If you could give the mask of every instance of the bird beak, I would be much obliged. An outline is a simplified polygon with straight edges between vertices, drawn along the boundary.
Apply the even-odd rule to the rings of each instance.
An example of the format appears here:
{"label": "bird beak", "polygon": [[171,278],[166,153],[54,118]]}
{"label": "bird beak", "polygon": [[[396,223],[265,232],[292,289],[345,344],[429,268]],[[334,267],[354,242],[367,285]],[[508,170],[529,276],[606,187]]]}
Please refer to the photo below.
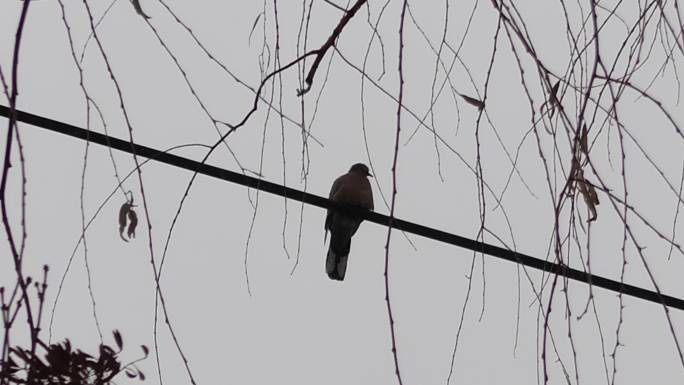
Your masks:
{"label": "bird beak", "polygon": [[367,176],[371,178],[373,178],[373,175],[369,173],[367,173]]}

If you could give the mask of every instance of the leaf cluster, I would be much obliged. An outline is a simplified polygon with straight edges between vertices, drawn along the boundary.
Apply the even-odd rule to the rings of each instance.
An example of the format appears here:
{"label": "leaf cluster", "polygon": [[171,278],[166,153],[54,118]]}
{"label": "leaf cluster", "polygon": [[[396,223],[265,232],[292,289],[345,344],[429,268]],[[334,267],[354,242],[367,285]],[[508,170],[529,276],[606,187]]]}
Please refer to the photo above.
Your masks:
{"label": "leaf cluster", "polygon": [[7,361],[0,361],[0,384],[9,384],[52,385],[81,384],[104,385],[113,383],[113,378],[123,371],[130,378],[137,378],[144,380],[145,376],[134,364],[147,357],[149,353],[148,347],[141,345],[143,357],[126,365],[122,365],[119,356],[123,349],[123,339],[119,331],[115,330],[113,335],[117,349],[105,344],[100,344],[98,355],[94,356],[74,347],[68,339],[48,346],[41,342],[37,345],[45,352],[41,355],[23,347],[10,347]]}

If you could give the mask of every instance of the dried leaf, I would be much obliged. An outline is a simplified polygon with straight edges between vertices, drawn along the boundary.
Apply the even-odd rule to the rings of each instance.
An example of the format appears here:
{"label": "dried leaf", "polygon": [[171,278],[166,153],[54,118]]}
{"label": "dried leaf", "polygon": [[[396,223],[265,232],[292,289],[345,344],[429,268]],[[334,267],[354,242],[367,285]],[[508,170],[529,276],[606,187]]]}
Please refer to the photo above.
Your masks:
{"label": "dried leaf", "polygon": [[560,80],[559,80],[552,86],[551,91],[552,98],[553,98],[557,101],[558,101],[557,96],[557,92],[560,84]]}
{"label": "dried leaf", "polygon": [[551,91],[551,93],[549,99],[544,105],[546,106],[550,105],[549,112],[549,118],[552,118],[555,112],[556,108],[556,106],[560,106],[560,102],[557,96],[558,91],[560,84],[560,80],[559,80],[552,86]]}
{"label": "dried leaf", "polygon": [[142,9],[140,5],[139,0],[131,0],[132,3],[137,13],[141,16],[146,19],[148,19],[150,18]]}
{"label": "dried leaf", "polygon": [[[136,206],[132,202],[132,197],[130,200],[122,205],[119,212],[119,231],[121,239],[127,242],[132,238],[135,238],[135,232],[138,222],[137,214],[132,208]],[[128,240],[124,236],[124,229],[127,228],[127,232]]]}
{"label": "dried leaf", "polygon": [[128,216],[128,210],[130,210],[131,206],[127,201],[126,203],[122,204],[120,209],[119,210],[119,232],[123,234],[123,230],[126,226],[126,219]]}
{"label": "dried leaf", "polygon": [[149,350],[147,346],[145,345],[141,345],[141,348],[146,358],[149,354]]}
{"label": "dried leaf", "polygon": [[591,184],[587,183],[588,189],[590,196],[592,202],[595,206],[600,204],[597,193],[594,186]]}
{"label": "dried leaf", "polygon": [[581,135],[580,140],[580,147],[582,152],[588,157],[588,130],[585,122],[583,126]]}
{"label": "dried leaf", "polygon": [[121,239],[127,242],[128,242],[128,240],[124,238],[123,233],[127,223],[128,212],[129,212],[131,208],[131,204],[129,202],[125,202],[120,208],[119,215],[119,231]]}
{"label": "dried leaf", "polygon": [[123,342],[122,337],[119,331],[118,330],[114,330],[113,332],[113,336],[115,340],[115,342],[121,351],[123,348]]}
{"label": "dried leaf", "polygon": [[587,220],[590,222],[596,220],[597,216],[597,212],[596,207],[599,203],[598,196],[595,189],[593,185],[588,183],[584,178],[577,180],[577,182],[580,188],[580,192],[582,193],[584,200],[588,207],[591,213],[591,217]]}
{"label": "dried leaf", "polygon": [[143,381],[145,380],[145,376],[144,373],[143,373],[138,369],[137,373],[140,380]]}
{"label": "dried leaf", "polygon": [[133,209],[132,209],[127,212],[129,213],[128,214],[129,224],[127,232],[129,239],[134,238],[135,238],[135,230],[137,226],[138,222],[137,215]]}
{"label": "dried leaf", "polygon": [[137,376],[136,373],[129,369],[128,368],[125,372],[126,376],[128,376],[130,378],[135,378]]}
{"label": "dried leaf", "polygon": [[481,110],[485,108],[485,106],[484,102],[478,99],[462,94],[459,93],[459,97],[460,96],[468,103],[476,107]]}

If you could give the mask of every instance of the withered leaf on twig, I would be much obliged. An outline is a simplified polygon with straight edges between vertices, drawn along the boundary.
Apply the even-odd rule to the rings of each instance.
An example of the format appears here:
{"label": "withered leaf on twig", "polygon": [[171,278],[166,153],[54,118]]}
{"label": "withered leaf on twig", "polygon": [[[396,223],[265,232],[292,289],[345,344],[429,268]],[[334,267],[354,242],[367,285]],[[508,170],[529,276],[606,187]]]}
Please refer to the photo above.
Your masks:
{"label": "withered leaf on twig", "polygon": [[113,335],[116,343],[120,351],[122,350],[123,346],[123,340],[121,334],[118,330],[115,329],[113,332]]}
{"label": "withered leaf on twig", "polygon": [[135,238],[135,231],[138,222],[137,215],[132,209],[128,211],[129,226],[128,227],[127,234],[129,239],[134,238]]}
{"label": "withered leaf on twig", "polygon": [[590,219],[589,217],[588,222],[591,222],[597,219],[597,213],[596,206],[599,205],[599,201],[597,193],[595,187],[589,182],[585,179],[583,171],[580,166],[578,160],[573,161],[574,178],[577,184],[587,206],[591,214]]}
{"label": "withered leaf on twig", "polygon": [[584,179],[576,181],[580,187],[580,191],[584,198],[584,200],[588,207],[591,213],[591,217],[588,219],[588,223],[597,219],[597,212],[596,207],[599,203],[598,196],[595,189],[593,185],[588,182]]}
{"label": "withered leaf on twig", "polygon": [[560,80],[558,80],[552,87],[551,89],[550,98],[548,102],[551,106],[549,110],[549,118],[553,117],[554,114],[557,106],[560,106],[560,101],[558,98],[558,91],[560,84]]}
{"label": "withered leaf on twig", "polygon": [[139,15],[146,19],[147,19],[151,18],[143,11],[139,2],[139,0],[131,0],[132,4]]}
{"label": "withered leaf on twig", "polygon": [[589,161],[588,132],[587,123],[583,124],[579,139],[579,148],[576,147],[572,167],[571,174],[576,182],[587,206],[591,214],[588,223],[597,219],[597,212],[596,207],[599,203],[598,195],[594,186],[594,185],[587,181],[582,168],[582,164],[587,165]]}
{"label": "withered leaf on twig", "polygon": [[460,96],[468,103],[476,107],[480,110],[484,109],[486,104],[482,101],[478,99],[462,94],[459,93],[459,97]]}
{"label": "withered leaf on twig", "polygon": [[552,97],[557,98],[557,92],[560,84],[560,80],[559,80],[552,86],[551,91]]}
{"label": "withered leaf on twig", "polygon": [[588,157],[589,153],[588,148],[588,130],[585,122],[583,126],[581,135],[580,140],[580,148],[583,153]]}
{"label": "withered leaf on twig", "polygon": [[[121,207],[119,213],[119,231],[121,239],[126,242],[130,239],[135,237],[135,231],[138,222],[137,215],[133,209],[134,205],[131,200],[124,203]],[[124,231],[127,227],[127,232],[128,240],[124,236]]]}

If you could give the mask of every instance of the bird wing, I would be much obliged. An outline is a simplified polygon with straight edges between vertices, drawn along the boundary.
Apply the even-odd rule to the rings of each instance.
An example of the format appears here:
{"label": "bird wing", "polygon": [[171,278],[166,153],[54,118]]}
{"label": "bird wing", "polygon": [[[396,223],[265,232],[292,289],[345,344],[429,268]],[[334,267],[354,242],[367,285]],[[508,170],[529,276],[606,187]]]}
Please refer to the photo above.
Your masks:
{"label": "bird wing", "polygon": [[[372,190],[369,182],[367,178],[353,173],[348,173],[339,177],[334,181],[329,194],[329,199],[336,202],[340,202],[358,206],[371,210],[374,209]],[[327,231],[332,229],[334,220],[334,211],[328,210],[324,227],[325,231],[324,243],[327,238]],[[358,224],[353,228],[352,235],[356,230]]]}
{"label": "bird wing", "polygon": [[[346,175],[342,175],[344,176],[339,177],[334,181],[329,194],[329,199],[335,201],[335,197],[341,186],[343,182],[343,177]],[[325,223],[324,227],[325,231],[325,236],[324,243],[327,238],[327,231],[331,228],[332,224],[332,210],[328,209]]]}

